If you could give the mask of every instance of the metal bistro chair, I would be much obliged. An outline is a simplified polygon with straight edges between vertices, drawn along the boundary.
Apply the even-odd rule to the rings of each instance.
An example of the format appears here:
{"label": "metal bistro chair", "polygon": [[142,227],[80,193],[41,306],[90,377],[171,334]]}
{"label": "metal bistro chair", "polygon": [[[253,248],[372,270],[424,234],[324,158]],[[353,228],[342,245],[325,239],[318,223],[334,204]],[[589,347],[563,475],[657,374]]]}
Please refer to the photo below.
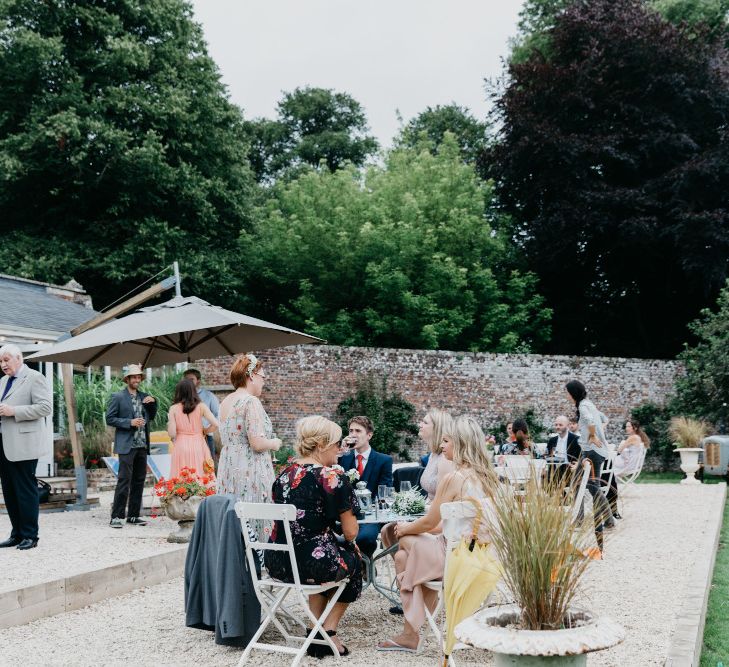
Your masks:
{"label": "metal bistro chair", "polygon": [[[247,663],[253,649],[293,655],[292,667],[298,665],[311,643],[330,646],[334,657],[339,655],[336,645],[323,629],[323,624],[338,600],[349,579],[312,585],[301,584],[293,544],[290,525],[296,518],[296,506],[288,504],[250,503],[238,502],[235,508],[240,521],[253,585],[264,615],[261,625],[245,649],[238,664],[239,667]],[[283,582],[263,574],[258,576],[253,551],[282,551],[287,552],[294,582]],[[284,610],[283,603],[292,592],[295,596],[314,627],[305,638],[290,634],[286,621],[277,614],[289,615],[290,611]],[[284,544],[276,544],[252,540],[248,528],[248,520],[281,521],[286,539]],[[334,589],[333,593],[320,617],[316,617],[308,606],[308,596]],[[284,638],[286,645],[259,643],[259,639],[272,622]],[[315,638],[320,632],[324,639]],[[288,646],[299,643],[298,647]]]}

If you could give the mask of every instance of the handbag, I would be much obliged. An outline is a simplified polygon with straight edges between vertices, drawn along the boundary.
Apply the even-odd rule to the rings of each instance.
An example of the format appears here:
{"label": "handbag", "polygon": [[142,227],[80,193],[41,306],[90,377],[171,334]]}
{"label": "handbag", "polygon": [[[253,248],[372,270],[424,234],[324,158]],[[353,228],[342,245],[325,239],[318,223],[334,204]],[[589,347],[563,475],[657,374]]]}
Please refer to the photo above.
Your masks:
{"label": "handbag", "polygon": [[44,481],[40,479],[36,479],[39,498],[39,503],[42,504],[49,502],[51,491],[51,485]]}

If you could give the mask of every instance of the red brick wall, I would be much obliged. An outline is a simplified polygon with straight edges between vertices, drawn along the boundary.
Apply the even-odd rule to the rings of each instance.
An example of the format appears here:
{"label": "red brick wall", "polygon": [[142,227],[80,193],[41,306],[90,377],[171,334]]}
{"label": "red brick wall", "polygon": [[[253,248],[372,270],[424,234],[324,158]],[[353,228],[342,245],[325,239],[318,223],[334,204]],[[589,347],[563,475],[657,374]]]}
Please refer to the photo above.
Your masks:
{"label": "red brick wall", "polygon": [[[328,346],[292,346],[255,353],[266,363],[267,382],[262,400],[272,420],[277,434],[290,444],[297,419],[308,414],[332,415],[340,401],[351,393],[357,376],[369,372],[388,376],[390,388],[399,392],[420,411],[437,406],[455,414],[468,413],[474,415],[486,426],[517,415],[526,408],[533,407],[544,416],[546,425],[559,413],[570,414],[575,410],[563,387],[569,379],[579,379],[586,384],[590,398],[610,417],[609,437],[614,440],[631,408],[646,401],[663,402],[680,368],[674,361],[618,358],[491,354]],[[232,357],[197,362],[207,385],[223,395],[232,389],[228,378]]]}

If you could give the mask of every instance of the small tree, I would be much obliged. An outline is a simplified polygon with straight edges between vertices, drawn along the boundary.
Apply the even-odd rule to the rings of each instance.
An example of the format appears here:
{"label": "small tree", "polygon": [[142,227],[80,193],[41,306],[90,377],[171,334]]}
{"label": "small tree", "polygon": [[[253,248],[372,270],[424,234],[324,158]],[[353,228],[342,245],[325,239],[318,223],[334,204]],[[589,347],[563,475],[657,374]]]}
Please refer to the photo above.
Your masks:
{"label": "small tree", "polygon": [[357,378],[354,393],[338,404],[335,418],[346,432],[348,419],[358,415],[366,415],[373,421],[375,431],[370,446],[381,453],[396,453],[405,460],[410,460],[410,453],[415,442],[418,430],[415,421],[416,408],[399,394],[388,389],[387,376],[377,377],[373,373]]}

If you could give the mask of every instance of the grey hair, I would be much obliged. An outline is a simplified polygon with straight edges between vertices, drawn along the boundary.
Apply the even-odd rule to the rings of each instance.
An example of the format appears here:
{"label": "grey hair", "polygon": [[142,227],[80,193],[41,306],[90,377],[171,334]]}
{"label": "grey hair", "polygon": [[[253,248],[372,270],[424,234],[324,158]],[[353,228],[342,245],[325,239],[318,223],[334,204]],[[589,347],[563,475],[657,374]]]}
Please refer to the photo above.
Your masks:
{"label": "grey hair", "polygon": [[23,359],[23,353],[17,345],[13,344],[6,344],[0,348],[0,356],[8,355],[18,358],[22,361]]}

